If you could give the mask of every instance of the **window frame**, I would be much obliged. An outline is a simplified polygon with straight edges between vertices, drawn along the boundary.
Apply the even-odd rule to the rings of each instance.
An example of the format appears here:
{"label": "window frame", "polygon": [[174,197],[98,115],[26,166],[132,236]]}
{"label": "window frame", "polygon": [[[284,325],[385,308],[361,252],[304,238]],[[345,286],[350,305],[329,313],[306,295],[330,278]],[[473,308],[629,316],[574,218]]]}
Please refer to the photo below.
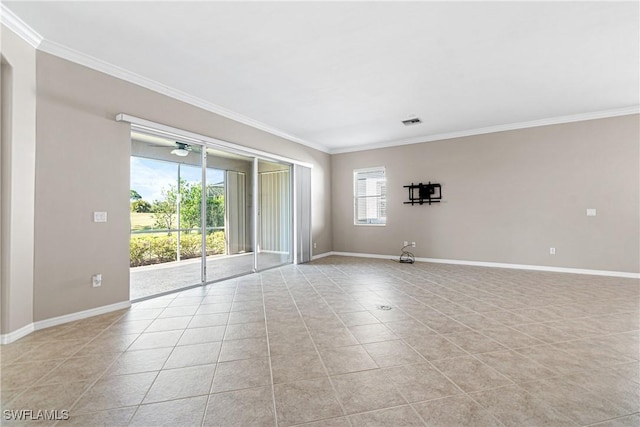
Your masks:
{"label": "window frame", "polygon": [[[387,197],[386,196],[387,179],[385,166],[379,166],[375,167],[372,167],[356,169],[353,170],[353,223],[357,226],[366,226],[383,227],[387,225],[386,206]],[[381,201],[385,201],[385,214],[383,223],[366,223],[358,222],[357,213],[358,215],[358,200],[367,197],[379,197]],[[358,174],[369,172],[381,172],[382,172],[385,182],[385,190],[383,194],[372,196],[358,196]]]}

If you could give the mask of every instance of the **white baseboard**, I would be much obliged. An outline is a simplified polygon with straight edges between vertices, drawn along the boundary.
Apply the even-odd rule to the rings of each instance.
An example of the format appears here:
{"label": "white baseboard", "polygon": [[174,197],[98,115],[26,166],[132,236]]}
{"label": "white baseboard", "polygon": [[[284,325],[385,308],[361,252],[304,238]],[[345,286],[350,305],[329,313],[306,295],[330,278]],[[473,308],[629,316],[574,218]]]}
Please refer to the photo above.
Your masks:
{"label": "white baseboard", "polygon": [[27,325],[12,332],[5,334],[0,335],[0,343],[2,345],[11,343],[31,333],[35,330],[33,325],[35,324],[31,323]]}
{"label": "white baseboard", "polygon": [[383,259],[396,259],[399,257],[396,255],[385,255],[375,254],[357,253],[345,252],[333,251],[324,255],[328,256],[330,255],[350,257],[366,258]]}
{"label": "white baseboard", "polygon": [[312,261],[315,260],[327,257],[332,255],[336,255],[338,253],[334,252],[330,252],[332,251],[328,252],[327,252],[316,255],[312,255],[311,259]]}
{"label": "white baseboard", "polygon": [[131,304],[130,300],[99,307],[65,315],[43,320],[41,321],[34,322],[35,330],[38,330],[54,326],[103,314],[123,309],[129,308]]}
{"label": "white baseboard", "polygon": [[[640,273],[599,270],[584,269],[560,267],[531,265],[489,262],[458,260],[427,258],[414,258],[419,262],[426,262],[451,264],[497,268],[502,268],[528,270],[576,274],[616,277],[640,279]],[[398,258],[398,255],[388,255],[342,252],[335,251],[322,254],[318,258],[332,255],[339,256],[356,257],[380,259],[390,259],[394,260]],[[313,260],[317,259],[313,256]]]}
{"label": "white baseboard", "polygon": [[69,314],[31,323],[17,330],[7,334],[0,335],[0,344],[9,344],[35,331],[58,325],[75,321],[123,309],[129,308],[131,304],[130,300],[121,302]]}

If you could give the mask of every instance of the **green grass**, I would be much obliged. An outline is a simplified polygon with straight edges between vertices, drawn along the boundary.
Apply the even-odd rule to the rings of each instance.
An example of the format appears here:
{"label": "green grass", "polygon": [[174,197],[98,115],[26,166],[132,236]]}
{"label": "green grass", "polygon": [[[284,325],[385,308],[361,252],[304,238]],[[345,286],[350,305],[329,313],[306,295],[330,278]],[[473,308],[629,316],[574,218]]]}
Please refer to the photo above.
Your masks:
{"label": "green grass", "polygon": [[131,212],[131,230],[140,230],[145,229],[145,227],[149,228],[153,228],[154,223],[155,221],[152,213],[141,213]]}

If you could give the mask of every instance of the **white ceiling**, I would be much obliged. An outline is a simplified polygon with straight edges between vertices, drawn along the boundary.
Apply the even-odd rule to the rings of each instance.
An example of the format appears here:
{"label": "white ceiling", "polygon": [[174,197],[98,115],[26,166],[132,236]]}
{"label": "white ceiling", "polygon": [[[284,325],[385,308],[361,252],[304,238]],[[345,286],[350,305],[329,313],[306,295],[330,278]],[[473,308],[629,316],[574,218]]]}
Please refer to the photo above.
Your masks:
{"label": "white ceiling", "polygon": [[[116,66],[191,97],[197,104],[330,152],[428,140],[441,136],[461,134],[567,116],[616,115],[639,107],[639,3],[585,2],[152,2],[3,2],[8,8],[45,39],[42,50],[64,51],[64,47]],[[425,122],[408,128],[400,122],[414,114]]]}

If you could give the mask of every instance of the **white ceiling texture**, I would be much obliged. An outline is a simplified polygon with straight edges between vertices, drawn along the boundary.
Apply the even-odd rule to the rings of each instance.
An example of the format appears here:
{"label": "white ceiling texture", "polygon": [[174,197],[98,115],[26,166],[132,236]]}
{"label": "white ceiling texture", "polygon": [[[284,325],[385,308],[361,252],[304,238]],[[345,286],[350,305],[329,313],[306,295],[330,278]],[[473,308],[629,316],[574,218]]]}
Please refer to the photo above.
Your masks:
{"label": "white ceiling texture", "polygon": [[[279,135],[334,153],[374,147],[420,142],[463,135],[637,112],[639,101],[639,2],[136,2],[5,2],[3,10],[44,38],[38,48],[130,80]],[[416,116],[424,123],[405,127],[401,121]]]}

